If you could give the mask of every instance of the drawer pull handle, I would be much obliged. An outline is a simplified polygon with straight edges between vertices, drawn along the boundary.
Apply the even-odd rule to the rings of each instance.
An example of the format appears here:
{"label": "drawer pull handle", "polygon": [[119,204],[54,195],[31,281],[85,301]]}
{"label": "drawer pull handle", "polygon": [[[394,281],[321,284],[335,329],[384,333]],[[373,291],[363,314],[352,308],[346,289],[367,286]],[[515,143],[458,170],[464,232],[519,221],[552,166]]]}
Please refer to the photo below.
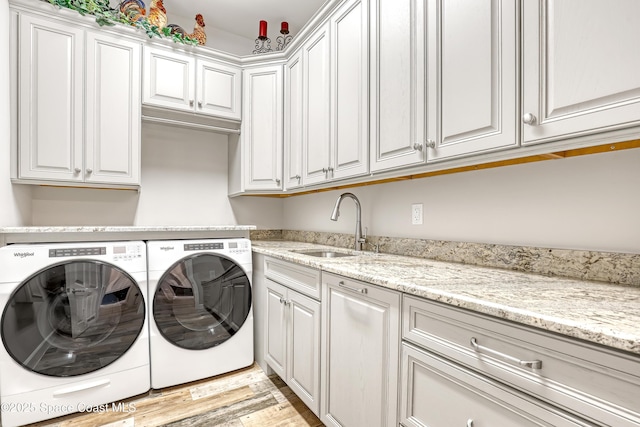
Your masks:
{"label": "drawer pull handle", "polygon": [[341,287],[350,290],[354,292],[362,293],[363,294],[367,294],[367,289],[365,288],[359,288],[351,287],[347,285],[342,281],[341,281],[337,284]]}
{"label": "drawer pull handle", "polygon": [[472,337],[470,341],[472,347],[476,352],[483,353],[488,353],[516,364],[527,368],[536,369],[542,369],[542,361],[538,360],[534,360],[530,361],[522,360],[516,358],[489,348],[484,346],[479,345],[476,338]]}

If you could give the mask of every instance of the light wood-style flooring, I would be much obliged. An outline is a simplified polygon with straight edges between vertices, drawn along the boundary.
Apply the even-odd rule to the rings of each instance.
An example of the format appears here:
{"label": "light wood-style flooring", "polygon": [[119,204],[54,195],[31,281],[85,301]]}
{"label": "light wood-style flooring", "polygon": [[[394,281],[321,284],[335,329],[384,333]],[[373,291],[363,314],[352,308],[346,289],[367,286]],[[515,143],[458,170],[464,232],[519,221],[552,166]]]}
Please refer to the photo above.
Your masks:
{"label": "light wood-style flooring", "polygon": [[152,427],[156,426],[189,427],[221,426],[230,427],[324,426],[321,422],[286,385],[277,375],[267,376],[258,365],[254,363],[251,367],[208,379],[159,390],[123,401],[121,408],[135,408],[134,411],[119,410],[93,414],[73,414],[59,418],[28,425],[32,427],[77,427],[81,426],[102,427]]}

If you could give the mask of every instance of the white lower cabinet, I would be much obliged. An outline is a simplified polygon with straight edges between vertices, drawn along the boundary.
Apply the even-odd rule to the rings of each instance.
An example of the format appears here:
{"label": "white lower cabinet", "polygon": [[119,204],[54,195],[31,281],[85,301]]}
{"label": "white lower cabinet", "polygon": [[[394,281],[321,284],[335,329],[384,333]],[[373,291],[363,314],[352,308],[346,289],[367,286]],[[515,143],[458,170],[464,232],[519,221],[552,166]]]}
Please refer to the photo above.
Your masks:
{"label": "white lower cabinet", "polygon": [[443,358],[406,343],[402,346],[401,426],[410,427],[452,427],[515,426],[519,427],[540,426],[595,426],[591,424],[558,410],[535,399]]}
{"label": "white lower cabinet", "polygon": [[[265,361],[315,414],[319,416],[320,376],[320,302],[295,290],[267,278],[266,283],[266,306]],[[319,271],[281,262],[273,262],[267,258],[265,270],[267,277],[283,277],[281,273],[285,273],[286,278],[282,281],[291,285],[291,279],[296,280],[286,272],[312,273],[306,277],[319,277]],[[274,273],[273,265],[278,269]]]}
{"label": "white lower cabinet", "polygon": [[599,426],[636,427],[640,425],[640,362],[637,356],[613,350],[473,312],[411,296],[405,295],[403,299],[402,337],[403,341],[401,404],[401,421],[406,427],[421,426],[438,427],[467,426]]}
{"label": "white lower cabinet", "polygon": [[323,319],[321,368],[323,375],[322,381],[321,419],[326,426],[358,427],[385,427],[398,425],[397,416],[397,404],[400,303],[400,293],[329,273],[322,272],[323,292],[322,315]]}

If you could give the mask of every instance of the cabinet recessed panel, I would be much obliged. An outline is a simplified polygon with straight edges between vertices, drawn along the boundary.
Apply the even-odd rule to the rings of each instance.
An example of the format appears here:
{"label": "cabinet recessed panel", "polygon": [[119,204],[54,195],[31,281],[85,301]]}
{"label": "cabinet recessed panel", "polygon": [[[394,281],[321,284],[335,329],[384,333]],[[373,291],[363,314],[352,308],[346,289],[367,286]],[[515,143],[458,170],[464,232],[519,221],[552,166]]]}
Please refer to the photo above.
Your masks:
{"label": "cabinet recessed panel", "polygon": [[412,76],[413,54],[412,50],[414,46],[412,34],[416,29],[411,25],[407,25],[412,22],[412,0],[379,0],[379,5],[378,66],[379,80],[379,109],[377,117],[379,132],[377,144],[377,157],[382,158],[402,154],[407,151],[414,152],[411,132],[413,123],[412,116],[413,109],[412,104],[413,98],[420,95],[412,92],[414,87]]}
{"label": "cabinet recessed panel", "polygon": [[442,102],[441,106],[443,143],[449,138],[459,138],[476,134],[478,130],[486,131],[497,130],[498,109],[497,100],[498,90],[497,85],[500,78],[498,45],[501,35],[497,20],[496,2],[489,0],[468,0],[453,2],[442,2],[442,44],[441,48],[442,66]]}
{"label": "cabinet recessed panel", "polygon": [[274,157],[272,140],[275,140],[276,122],[278,117],[274,97],[275,93],[275,87],[274,76],[269,74],[263,75],[254,75],[251,84],[251,99],[264,101],[252,106],[250,121],[251,128],[257,131],[252,132],[251,148],[252,156],[251,161],[252,181],[258,181],[263,180],[272,181],[276,176],[273,169],[264,165],[265,159],[270,159]]}
{"label": "cabinet recessed panel", "polygon": [[176,80],[175,76],[185,76],[185,82],[190,74],[187,63],[171,60],[167,58],[155,57],[154,60],[157,79],[154,81],[155,87],[155,95],[175,99],[183,99],[186,91],[186,87],[181,80]]}
{"label": "cabinet recessed panel", "polygon": [[[204,75],[203,84],[204,88],[218,88],[217,92],[208,93],[208,98],[204,99],[203,103],[211,106],[215,106],[227,109],[234,109],[234,103],[233,92],[234,84],[234,77],[232,74],[220,72],[214,69],[206,68],[203,71]],[[206,94],[208,91],[204,90]]]}
{"label": "cabinet recessed panel", "polygon": [[633,0],[610,2],[591,2],[588,7],[583,7],[583,1],[577,0],[547,1],[548,7],[544,24],[546,31],[546,71],[542,77],[546,79],[545,117],[551,119],[555,117],[621,103],[640,100],[640,45],[640,2]]}

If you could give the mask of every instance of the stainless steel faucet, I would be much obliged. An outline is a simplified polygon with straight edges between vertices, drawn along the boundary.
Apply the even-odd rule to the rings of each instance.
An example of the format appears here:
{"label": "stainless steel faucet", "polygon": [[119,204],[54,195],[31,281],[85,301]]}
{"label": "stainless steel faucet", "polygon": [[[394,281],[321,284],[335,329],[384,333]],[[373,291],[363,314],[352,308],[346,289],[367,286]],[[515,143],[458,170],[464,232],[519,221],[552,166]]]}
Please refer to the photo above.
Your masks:
{"label": "stainless steel faucet", "polygon": [[330,219],[336,222],[339,216],[339,208],[341,203],[344,198],[349,198],[353,199],[356,205],[356,223],[355,238],[354,249],[357,251],[362,251],[363,246],[366,241],[366,236],[363,236],[361,222],[361,207],[360,203],[358,199],[354,194],[350,193],[342,193],[338,198],[335,205],[332,213]]}

